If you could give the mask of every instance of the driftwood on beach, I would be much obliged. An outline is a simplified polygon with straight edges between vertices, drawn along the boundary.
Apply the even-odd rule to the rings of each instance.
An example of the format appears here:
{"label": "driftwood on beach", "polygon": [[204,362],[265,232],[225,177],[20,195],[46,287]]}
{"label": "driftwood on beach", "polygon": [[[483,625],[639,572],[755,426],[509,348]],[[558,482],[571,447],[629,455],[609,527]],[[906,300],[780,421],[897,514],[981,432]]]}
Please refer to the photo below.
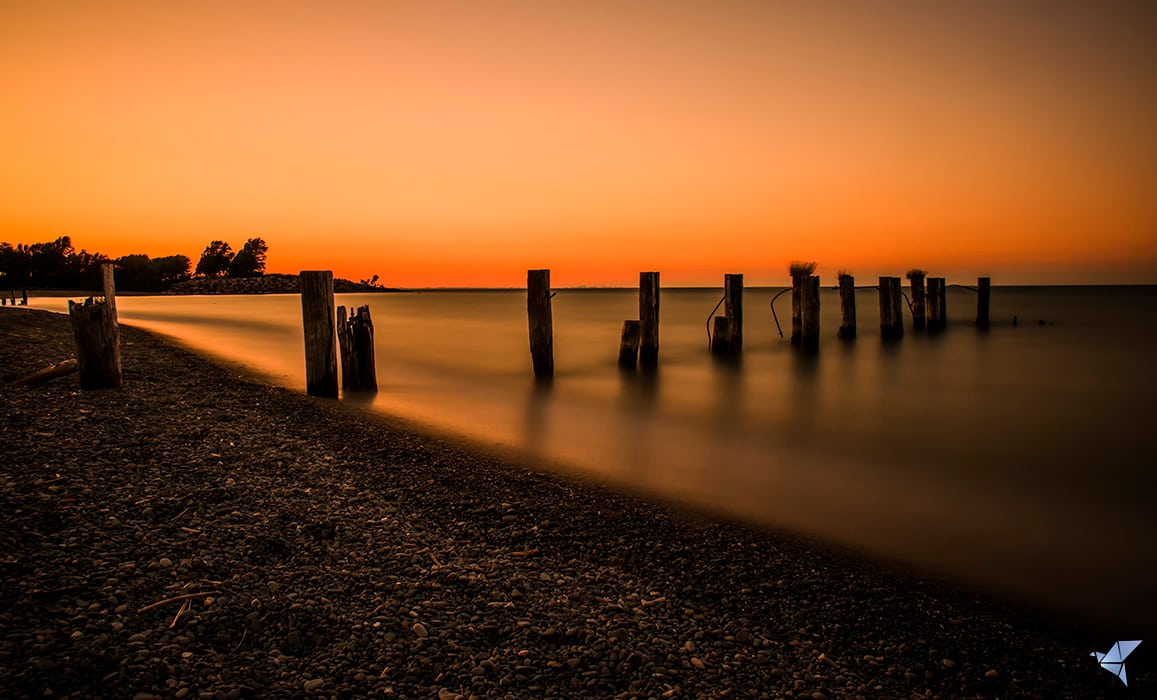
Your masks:
{"label": "driftwood on beach", "polygon": [[65,376],[74,372],[78,371],[79,365],[76,359],[71,358],[61,362],[50,365],[31,374],[11,382],[15,386],[38,386],[58,377]]}

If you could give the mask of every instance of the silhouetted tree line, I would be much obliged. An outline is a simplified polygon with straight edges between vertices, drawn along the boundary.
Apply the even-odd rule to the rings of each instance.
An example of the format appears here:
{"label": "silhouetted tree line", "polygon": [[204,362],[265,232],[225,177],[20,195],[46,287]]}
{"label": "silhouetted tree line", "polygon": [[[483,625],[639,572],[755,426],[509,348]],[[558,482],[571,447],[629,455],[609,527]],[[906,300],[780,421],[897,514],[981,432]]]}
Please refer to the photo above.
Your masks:
{"label": "silhouetted tree line", "polygon": [[256,237],[247,240],[241,249],[235,253],[227,242],[219,240],[212,241],[204,250],[196,268],[196,274],[211,277],[227,276],[234,277],[254,277],[264,275],[265,259],[268,247],[263,239]]}
{"label": "silhouetted tree line", "polygon": [[[142,254],[127,255],[114,260],[102,254],[75,250],[69,236],[62,236],[51,242],[13,245],[0,241],[0,288],[14,289],[33,288],[49,288],[93,290],[101,288],[101,264],[109,262],[115,263],[117,289],[127,291],[158,292],[190,278],[191,259],[184,255],[173,255],[157,258]],[[263,276],[268,245],[260,238],[250,238],[236,255],[224,241],[213,241],[204,251],[196,269],[196,275],[246,277]]]}

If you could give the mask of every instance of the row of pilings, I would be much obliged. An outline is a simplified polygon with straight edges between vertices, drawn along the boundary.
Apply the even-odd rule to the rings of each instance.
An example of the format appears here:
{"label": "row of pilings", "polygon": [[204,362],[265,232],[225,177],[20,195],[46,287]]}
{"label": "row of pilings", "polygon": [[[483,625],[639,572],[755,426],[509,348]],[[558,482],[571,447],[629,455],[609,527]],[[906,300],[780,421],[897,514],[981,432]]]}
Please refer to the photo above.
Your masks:
{"label": "row of pilings", "polygon": [[[344,388],[377,390],[373,364],[373,330],[367,306],[348,316],[343,307],[337,315],[336,333],[332,272],[301,272],[302,307],[306,352],[306,382],[308,394],[329,397],[338,396],[336,335],[341,341]],[[659,272],[640,272],[639,318],[624,320],[620,340],[618,362],[623,369],[652,369],[658,365],[660,292]],[[552,293],[548,268],[527,271],[527,307],[531,360],[537,381],[548,381],[554,377]],[[743,274],[726,274],[723,297],[708,318],[708,340],[711,353],[720,357],[736,356],[743,348]],[[820,339],[820,281],[812,266],[793,270],[791,310],[791,344],[806,352],[818,351]],[[920,270],[909,273],[913,329],[935,332],[946,327],[945,278],[926,278]],[[901,338],[904,333],[904,295],[900,277],[879,277],[881,336],[885,341]],[[841,303],[841,325],[836,335],[843,340],[856,338],[855,279],[849,274],[840,274],[838,287]],[[989,278],[979,278],[977,326],[988,327]]]}

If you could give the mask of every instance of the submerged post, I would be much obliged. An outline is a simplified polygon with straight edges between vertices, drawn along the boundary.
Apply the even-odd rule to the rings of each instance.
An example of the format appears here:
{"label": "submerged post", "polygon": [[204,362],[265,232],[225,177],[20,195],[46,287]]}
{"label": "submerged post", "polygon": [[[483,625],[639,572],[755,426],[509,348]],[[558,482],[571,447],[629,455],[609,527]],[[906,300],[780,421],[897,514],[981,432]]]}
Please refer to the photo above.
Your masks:
{"label": "submerged post", "polygon": [[983,330],[989,328],[990,287],[991,287],[991,281],[989,277],[979,277],[977,288],[978,295],[977,304],[977,314],[976,325]]}
{"label": "submerged post", "polygon": [[104,263],[102,267],[102,281],[104,300],[98,303],[90,296],[83,304],[68,301],[70,321],[73,331],[81,388],[87,389],[119,388],[123,385],[115,294],[114,267],[112,263]]}
{"label": "submerged post", "polygon": [[299,274],[305,344],[306,376],[306,388],[309,395],[336,399],[339,393],[338,380],[333,282],[333,271],[321,271],[303,271]]}
{"label": "submerged post", "polygon": [[741,351],[743,343],[743,310],[742,306],[743,286],[743,274],[725,274],[724,309],[725,315],[729,320],[729,352],[736,353]]}
{"label": "submerged post", "polygon": [[912,300],[913,328],[916,331],[924,331],[926,327],[925,288],[925,277],[926,273],[922,270],[915,269],[910,271],[906,274],[910,282],[910,288]]}
{"label": "submerged post", "polygon": [[931,332],[937,332],[943,329],[945,325],[943,316],[945,308],[944,296],[945,292],[944,278],[930,277],[927,281],[928,286],[927,311],[927,329]]}
{"label": "submerged post", "polygon": [[901,278],[897,277],[890,278],[892,286],[891,298],[893,305],[893,309],[892,316],[894,324],[893,329],[893,336],[897,338],[903,337],[904,333],[904,315],[903,311],[904,299]]}
{"label": "submerged post", "polygon": [[855,282],[853,276],[849,274],[839,274],[839,288],[841,307],[841,324],[836,335],[843,340],[853,340],[856,336]]}
{"label": "submerged post", "polygon": [[[643,368],[652,368],[657,366],[659,349],[659,325],[660,291],[659,272],[640,272],[639,302],[640,306],[639,316],[640,338],[638,347],[639,363]],[[624,326],[624,335],[627,330]]]}
{"label": "submerged post", "polygon": [[531,354],[535,378],[539,381],[548,381],[552,379],[554,370],[553,351],[553,336],[549,268],[539,270],[528,270],[527,283],[527,303]]}
{"label": "submerged post", "polygon": [[641,322],[637,320],[626,320],[623,325],[618,360],[618,365],[624,369],[635,369],[639,355],[641,334]]}
{"label": "submerged post", "polygon": [[820,322],[820,301],[819,292],[820,278],[815,275],[810,275],[803,279],[802,287],[803,291],[802,300],[802,331],[801,348],[807,352],[816,352],[819,348]]}

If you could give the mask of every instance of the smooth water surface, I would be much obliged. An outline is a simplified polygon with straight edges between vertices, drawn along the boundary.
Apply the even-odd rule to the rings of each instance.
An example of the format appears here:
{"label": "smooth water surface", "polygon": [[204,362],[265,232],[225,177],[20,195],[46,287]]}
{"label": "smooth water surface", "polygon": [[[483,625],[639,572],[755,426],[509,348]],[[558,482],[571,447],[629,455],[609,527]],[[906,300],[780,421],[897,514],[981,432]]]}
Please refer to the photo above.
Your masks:
{"label": "smooth water surface", "polygon": [[[840,304],[835,290],[822,291],[823,340],[818,356],[801,356],[778,336],[768,304],[777,289],[746,290],[743,353],[739,363],[715,362],[707,351],[706,318],[721,296],[720,290],[662,290],[660,368],[653,374],[620,372],[615,364],[622,320],[639,317],[636,290],[560,290],[553,301],[556,379],[548,388],[534,385],[530,363],[524,291],[417,292],[337,296],[338,305],[370,304],[375,324],[380,389],[372,408],[519,455],[529,464],[571,471],[734,517],[823,539],[1049,607],[1077,612],[1127,633],[1157,627],[1156,477],[1152,452],[1157,384],[1152,347],[1157,335],[1157,287],[1001,288],[993,289],[991,331],[974,329],[976,295],[963,288],[949,288],[949,330],[936,336],[909,333],[898,344],[881,343],[876,291],[858,291],[859,339],[849,344],[835,339]],[[283,385],[303,390],[305,378],[299,297],[281,296],[120,297],[121,321],[172,336],[196,349],[240,363]],[[786,333],[790,333],[790,299],[785,294],[774,305]],[[33,299],[33,305],[63,311],[65,300]]]}

